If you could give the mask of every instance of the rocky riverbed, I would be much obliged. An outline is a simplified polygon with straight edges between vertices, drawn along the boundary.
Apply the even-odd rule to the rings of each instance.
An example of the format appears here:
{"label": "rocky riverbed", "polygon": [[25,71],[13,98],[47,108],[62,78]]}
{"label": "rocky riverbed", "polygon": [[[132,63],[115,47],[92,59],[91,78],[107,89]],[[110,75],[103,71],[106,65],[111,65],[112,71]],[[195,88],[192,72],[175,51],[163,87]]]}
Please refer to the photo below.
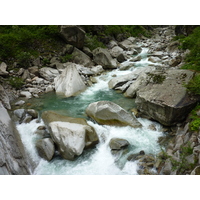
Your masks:
{"label": "rocky riverbed", "polygon": [[[157,155],[146,155],[144,151],[139,152],[128,156],[127,160],[131,162],[137,161],[139,174],[198,174],[200,161],[199,138],[199,133],[190,131],[187,119],[188,114],[194,107],[199,99],[189,96],[183,84],[189,82],[195,73],[187,70],[182,70],[179,68],[183,65],[185,56],[189,52],[178,49],[179,42],[172,40],[175,35],[174,27],[170,26],[154,29],[153,37],[149,38],[142,37],[138,38],[131,37],[121,41],[110,41],[106,49],[100,48],[91,51],[83,46],[84,35],[84,31],[76,26],[70,27],[76,30],[76,37],[73,38],[66,34],[71,31],[69,26],[63,26],[61,32],[67,44],[61,51],[60,54],[71,54],[73,58],[72,62],[62,63],[59,59],[59,55],[50,57],[50,63],[47,67],[42,67],[42,58],[38,58],[33,61],[32,66],[26,69],[21,68],[17,71],[7,71],[7,67],[6,63],[1,63],[0,70],[2,78],[0,88],[0,98],[3,106],[9,110],[11,117],[15,123],[27,123],[39,117],[37,111],[30,109],[24,109],[27,101],[31,98],[40,98],[41,94],[52,92],[67,99],[81,93],[93,85],[96,81],[95,77],[114,69],[125,71],[132,67],[137,67],[137,69],[125,75],[113,77],[108,84],[109,88],[123,93],[126,98],[135,98],[136,108],[133,115],[129,113],[119,106],[111,102],[99,102],[89,105],[86,111],[87,115],[92,118],[100,124],[121,125],[130,125],[136,128],[142,126],[135,117],[143,117],[158,122],[164,126],[163,131],[166,134],[158,140],[163,147],[163,151]],[[44,159],[50,161],[57,150],[64,159],[74,160],[84,152],[84,149],[93,148],[98,144],[99,139],[94,129],[85,120],[81,119],[62,116],[55,113],[47,113],[43,112],[42,117],[46,126],[37,129],[37,134],[42,134],[36,144],[36,148],[39,155]],[[113,155],[121,155],[129,145],[128,141],[116,138],[109,143]],[[10,161],[2,156],[2,174],[27,174],[31,173],[29,164],[25,165],[25,170],[14,169],[11,167],[6,172],[4,166],[13,165]],[[15,90],[5,83],[3,77],[9,76],[20,77],[25,81],[25,85],[18,90]],[[140,68],[141,54],[143,48],[147,48],[148,67]],[[7,144],[1,140],[3,149],[9,148]],[[2,126],[9,126],[1,118]],[[67,135],[62,135],[63,131],[67,132]],[[149,129],[156,129],[152,125]],[[14,157],[12,162],[16,162]],[[12,155],[11,151],[8,155]],[[27,156],[19,156],[26,158]]]}

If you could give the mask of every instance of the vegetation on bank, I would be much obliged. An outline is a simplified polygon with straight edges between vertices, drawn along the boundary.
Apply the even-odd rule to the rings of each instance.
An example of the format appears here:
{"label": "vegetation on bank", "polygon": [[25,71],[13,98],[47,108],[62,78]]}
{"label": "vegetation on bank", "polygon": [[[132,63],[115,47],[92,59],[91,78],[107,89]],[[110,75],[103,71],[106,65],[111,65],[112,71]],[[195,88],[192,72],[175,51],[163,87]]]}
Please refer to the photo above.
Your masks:
{"label": "vegetation on bank", "polygon": [[[177,37],[181,43],[181,44],[180,48],[185,50],[188,49],[190,50],[185,59],[185,63],[182,67],[182,69],[186,69],[195,71],[196,75],[191,79],[189,83],[185,85],[189,93],[196,95],[200,95],[200,27],[198,26],[194,26],[191,28],[195,28],[192,31],[190,28],[190,34],[183,35],[183,34]],[[193,131],[198,131],[200,126],[200,114],[197,113],[200,109],[200,105],[197,105],[191,112],[189,116],[190,120],[190,130]]]}
{"label": "vegetation on bank", "polygon": [[[60,48],[64,43],[59,36],[59,26],[55,25],[10,25],[6,26],[0,26],[0,61],[4,61],[8,64],[12,64],[13,62],[17,62],[20,67],[27,68],[32,58],[37,57],[44,54],[50,54],[60,49]],[[82,27],[86,32],[85,46],[89,47],[91,51],[92,50],[98,47],[105,47],[106,42],[106,38],[112,38],[112,37],[116,39],[118,35],[122,34],[124,37],[131,36],[147,35],[148,31],[142,26],[135,26],[117,25],[101,26],[87,25]],[[70,56],[67,56],[64,60],[68,60]]]}
{"label": "vegetation on bank", "polygon": [[0,26],[0,61],[4,61],[8,64],[15,62],[17,62],[21,67],[25,68],[29,66],[30,59],[38,56],[42,53],[49,53],[53,51],[58,48],[58,46],[60,39],[58,33],[59,33],[58,28],[58,26],[50,25],[51,26],[46,26],[26,25],[22,25],[18,26],[16,25],[12,26],[11,25],[7,26]]}

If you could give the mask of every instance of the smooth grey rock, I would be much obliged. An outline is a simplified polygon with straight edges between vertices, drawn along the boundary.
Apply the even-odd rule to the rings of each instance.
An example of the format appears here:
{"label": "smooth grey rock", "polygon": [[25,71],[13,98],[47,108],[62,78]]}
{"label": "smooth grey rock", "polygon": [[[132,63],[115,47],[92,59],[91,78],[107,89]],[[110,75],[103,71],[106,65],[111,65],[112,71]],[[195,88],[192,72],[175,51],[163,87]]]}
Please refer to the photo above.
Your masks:
{"label": "smooth grey rock", "polygon": [[64,97],[68,97],[73,96],[82,91],[86,89],[87,88],[79,74],[75,64],[72,63],[72,64],[67,67],[67,68],[63,70],[62,74],[55,78],[54,80],[55,86],[55,90],[57,94],[60,94],[66,96]]}
{"label": "smooth grey rock", "polygon": [[95,75],[101,74],[104,70],[102,66],[100,65],[99,65],[92,67],[91,70]]}
{"label": "smooth grey rock", "polygon": [[85,125],[78,124],[74,123],[64,122],[52,122],[49,124],[50,128],[50,134],[54,142],[55,142],[62,157],[68,160],[74,160],[77,156],[81,155],[85,147],[85,141],[86,131],[88,127]]}
{"label": "smooth grey rock", "polygon": [[73,123],[79,125],[85,125],[87,128],[85,140],[85,148],[92,148],[96,146],[97,143],[98,145],[99,140],[98,136],[94,128],[88,125],[87,121],[85,119],[81,118],[75,118],[62,115],[57,113],[53,111],[46,111],[42,113],[42,118],[46,126],[49,127],[49,124],[52,122],[58,121],[63,122]]}
{"label": "smooth grey rock", "polygon": [[41,157],[48,161],[52,160],[53,156],[55,152],[55,148],[53,140],[50,138],[43,138],[45,139],[41,139],[36,142],[36,148],[39,155]]}
{"label": "smooth grey rock", "polygon": [[81,28],[75,25],[64,25],[62,26],[61,26],[60,30],[60,34],[61,36],[67,44],[70,44],[76,47],[81,49],[82,47],[83,49],[85,37],[85,31]]}
{"label": "smooth grey rock", "polygon": [[141,125],[138,121],[133,115],[129,113],[118,105],[112,102],[108,101],[99,101],[97,102],[91,103],[86,109],[86,114],[90,117],[96,121],[100,124],[110,125],[121,126],[127,126],[127,125],[131,126],[135,128],[141,127]]}
{"label": "smooth grey rock", "polygon": [[20,97],[26,97],[28,99],[32,97],[31,93],[27,91],[21,91],[20,93]]}
{"label": "smooth grey rock", "polygon": [[113,59],[110,54],[108,50],[106,49],[104,49],[99,47],[93,50],[93,57],[94,55],[93,59],[96,64],[100,65],[105,69],[113,69],[117,68],[117,64],[116,60]]}
{"label": "smooth grey rock", "polygon": [[60,74],[59,73],[57,69],[55,69],[48,67],[44,67],[40,69],[39,68],[39,72],[40,76],[49,81],[53,81],[55,77],[56,77]]}
{"label": "smooth grey rock", "polygon": [[117,58],[123,51],[123,49],[122,48],[118,46],[114,46],[110,51],[111,56],[115,58]]}
{"label": "smooth grey rock", "polygon": [[18,100],[15,104],[15,106],[20,106],[24,104],[26,102],[22,100],[19,101]]}

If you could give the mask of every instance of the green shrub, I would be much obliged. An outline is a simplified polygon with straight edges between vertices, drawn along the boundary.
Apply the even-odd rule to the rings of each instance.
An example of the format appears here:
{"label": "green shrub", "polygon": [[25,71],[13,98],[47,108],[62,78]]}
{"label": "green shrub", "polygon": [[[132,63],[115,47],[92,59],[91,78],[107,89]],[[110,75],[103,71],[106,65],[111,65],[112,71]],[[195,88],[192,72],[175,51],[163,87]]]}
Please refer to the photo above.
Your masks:
{"label": "green shrub", "polygon": [[190,52],[186,57],[185,59],[186,63],[187,64],[182,67],[184,69],[191,69],[196,71],[200,71],[200,27],[198,27],[194,29],[193,33],[187,36],[188,37],[183,37],[183,35],[180,39],[181,45],[180,47],[183,49],[189,49],[190,51]]}
{"label": "green shrub", "polygon": [[16,89],[21,89],[24,84],[25,84],[22,78],[18,77],[11,77],[8,79],[8,83],[13,87]]}
{"label": "green shrub", "polygon": [[190,121],[189,127],[191,131],[198,131],[200,127],[200,118],[197,114],[197,111],[200,110],[200,105],[198,105],[191,111],[190,116],[191,123]]}
{"label": "green shrub", "polygon": [[96,35],[86,34],[85,42],[85,46],[89,48],[91,50],[93,50],[97,48],[98,47],[105,48],[105,45],[101,42],[98,40],[98,36]]}
{"label": "green shrub", "polygon": [[30,67],[30,63],[31,59],[32,56],[30,52],[25,52],[21,51],[23,52],[18,52],[20,53],[16,55],[16,58],[18,63],[21,67],[26,68]]}
{"label": "green shrub", "polygon": [[70,62],[71,61],[73,56],[71,54],[67,54],[64,56],[60,57],[60,61],[63,63]]}
{"label": "green shrub", "polygon": [[30,55],[34,56],[38,56],[40,51],[49,51],[53,50],[55,45],[58,45],[58,34],[59,36],[58,26],[49,26],[25,25],[21,26],[23,25],[18,26],[17,25],[13,26],[0,26],[0,60],[4,60],[3,61],[8,63],[14,60],[19,59],[19,63],[21,61],[23,66],[24,58],[26,62],[28,57],[30,58]]}
{"label": "green shrub", "polygon": [[198,74],[192,78],[189,82],[189,83],[185,85],[185,86],[189,92],[196,95],[200,95],[200,74]]}

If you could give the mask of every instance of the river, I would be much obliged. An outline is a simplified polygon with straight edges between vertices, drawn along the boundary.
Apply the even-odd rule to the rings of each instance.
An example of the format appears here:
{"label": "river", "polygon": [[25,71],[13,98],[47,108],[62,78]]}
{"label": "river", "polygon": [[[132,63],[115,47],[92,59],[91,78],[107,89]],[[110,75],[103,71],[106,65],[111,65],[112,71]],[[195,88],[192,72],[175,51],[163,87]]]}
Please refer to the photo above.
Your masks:
{"label": "river", "polygon": [[[137,175],[138,166],[136,161],[127,161],[127,157],[131,154],[137,153],[143,150],[147,154],[151,154],[155,155],[159,153],[161,149],[157,141],[163,134],[161,131],[161,125],[146,119],[138,118],[139,122],[142,124],[142,128],[122,127],[99,125],[89,120],[85,114],[85,109],[90,103],[103,100],[113,101],[125,109],[129,111],[135,106],[134,99],[126,98],[122,94],[108,88],[108,81],[116,75],[118,76],[127,74],[134,71],[137,67],[148,67],[149,62],[147,58],[147,49],[143,47],[143,50],[140,54],[142,60],[134,63],[133,67],[125,71],[121,71],[118,69],[103,74],[96,78],[98,82],[90,87],[85,91],[76,97],[64,98],[55,95],[55,93],[50,93],[42,95],[39,99],[35,99],[31,102],[40,114],[46,110],[54,110],[68,116],[86,118],[88,122],[88,124],[95,128],[100,140],[99,144],[92,150],[85,150],[83,154],[79,158],[74,161],[65,160],[57,156],[49,162],[39,157],[35,148],[35,143],[38,138],[38,136],[34,133],[38,126],[45,125],[41,120],[38,124],[38,120],[34,120],[27,124],[20,124],[16,126],[21,136],[21,138],[29,155],[37,165],[32,174],[37,175]],[[128,140],[130,144],[128,151],[128,153],[118,158],[112,155],[108,144],[111,138],[116,137]],[[151,130],[147,127],[152,124],[156,125],[156,131]],[[131,63],[131,61],[127,59],[123,64]]]}

